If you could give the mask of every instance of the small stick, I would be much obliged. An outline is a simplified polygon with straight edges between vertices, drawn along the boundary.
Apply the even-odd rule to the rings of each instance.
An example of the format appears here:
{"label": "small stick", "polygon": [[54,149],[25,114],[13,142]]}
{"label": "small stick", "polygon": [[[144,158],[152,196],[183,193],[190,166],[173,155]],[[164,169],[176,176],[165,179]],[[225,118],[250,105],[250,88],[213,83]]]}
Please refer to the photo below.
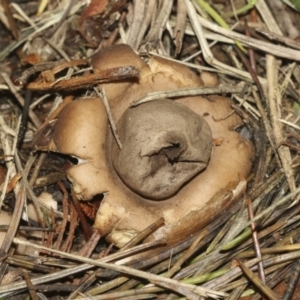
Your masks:
{"label": "small stick", "polygon": [[96,231],[95,231],[85,245],[80,250],[77,254],[81,256],[88,257],[90,257],[92,254],[99,241],[101,237],[101,235]]}
{"label": "small stick", "polygon": [[110,125],[115,139],[117,143],[119,148],[122,149],[122,144],[119,137],[111,112],[106,92],[104,86],[101,90],[102,96],[100,94],[97,88],[94,88],[94,89],[99,97],[101,98],[106,110]]}
{"label": "small stick", "polygon": [[54,82],[31,82],[26,85],[26,88],[33,91],[58,91],[62,90],[66,91],[82,89],[91,87],[97,84],[115,81],[118,81],[130,78],[139,77],[139,71],[135,67],[131,66],[126,66],[122,67],[108,69],[84,76],[80,77],[73,77],[69,79],[59,79]]}
{"label": "small stick", "polygon": [[[75,207],[73,203],[71,201],[70,206],[70,221],[68,234],[67,238],[64,242],[61,247],[61,251],[70,252],[73,245],[73,243],[75,236],[75,231],[78,225],[78,214]],[[95,250],[94,249],[93,247],[91,251]]]}
{"label": "small stick", "polygon": [[[11,91],[14,95],[20,104],[24,107],[25,101],[24,99],[17,90],[15,86],[11,80],[6,73],[1,73],[2,76],[6,83],[9,87]],[[34,112],[30,109],[28,114],[32,122],[36,128],[39,128],[42,124],[41,122]]]}
{"label": "small stick", "polygon": [[[217,291],[199,286],[195,286],[191,284],[187,284],[176,280],[167,278],[136,269],[126,266],[113,263],[108,263],[104,261],[108,261],[112,256],[105,258],[101,260],[96,260],[68,253],[35,244],[28,241],[22,240],[18,238],[14,238],[13,242],[17,244],[28,245],[38,249],[49,251],[62,257],[71,259],[76,261],[85,263],[90,265],[99,267],[105,269],[111,270],[141,278],[148,280],[149,282],[156,281],[161,283],[165,283],[174,284],[190,290],[190,291],[195,292],[201,296],[207,297],[208,296],[215,299],[229,295],[226,293],[221,291]],[[38,281],[40,281],[41,277],[32,279],[34,285]],[[2,292],[1,289],[0,285],[0,292]],[[20,283],[17,284],[20,285]]]}
{"label": "small stick", "polygon": [[47,153],[41,153],[37,162],[32,173],[31,177],[29,181],[29,186],[32,187],[34,186],[37,178],[39,174],[41,168],[46,158]]}
{"label": "small stick", "polygon": [[[257,259],[258,258],[262,258],[257,232],[256,225],[253,221],[251,224],[252,237],[255,251]],[[252,198],[251,200],[250,196],[247,196],[248,213],[251,221],[253,219],[254,215],[252,203]],[[258,270],[260,278],[264,284],[266,282],[264,270],[262,261],[261,260],[258,264]]]}
{"label": "small stick", "polygon": [[79,203],[78,199],[73,189],[71,189],[71,194],[73,203],[76,210],[78,214],[80,222],[81,225],[85,236],[85,239],[88,240],[90,239],[92,235],[92,231],[88,223],[86,216],[84,215]]}
{"label": "small stick", "polygon": [[17,79],[16,79],[14,83],[19,86],[23,86],[26,85],[30,76],[38,72],[41,72],[47,70],[52,70],[54,74],[59,72],[64,69],[80,65],[85,65],[87,64],[87,60],[83,59],[71,60],[73,61],[66,62],[63,58],[62,60],[50,62],[44,62],[38,63],[32,66],[23,72],[21,76]]}
{"label": "small stick", "polygon": [[28,90],[26,90],[25,95],[24,104],[21,117],[21,122],[18,137],[17,142],[19,146],[22,142],[25,136],[28,120],[28,112],[29,114],[31,96],[32,92]]}
{"label": "small stick", "polygon": [[239,93],[241,92],[243,87],[221,86],[217,86],[219,87],[202,87],[188,88],[172,90],[162,91],[157,92],[149,93],[143,98],[135,101],[131,103],[130,107],[134,107],[144,103],[156,100],[167,98],[181,97],[192,96],[207,95],[212,94],[235,93]]}
{"label": "small stick", "polygon": [[33,289],[32,290],[33,285],[29,276],[29,275],[26,270],[23,270],[23,276],[27,285],[28,291],[29,289],[30,298],[33,300],[38,300],[40,299],[38,295],[37,296],[37,292]]}
{"label": "small stick", "polygon": [[132,239],[125,245],[122,247],[120,251],[122,251],[126,249],[128,249],[136,245],[138,242],[142,241],[142,240],[153,232],[155,231],[164,224],[164,219],[161,217],[156,221],[145,229],[140,233]]}
{"label": "small stick", "polygon": [[[36,231],[47,232],[51,232],[55,229],[51,228],[34,227],[24,226],[19,226],[19,230],[22,231],[29,231],[27,232]],[[9,227],[9,225],[0,225],[0,231],[7,231],[7,230]]]}

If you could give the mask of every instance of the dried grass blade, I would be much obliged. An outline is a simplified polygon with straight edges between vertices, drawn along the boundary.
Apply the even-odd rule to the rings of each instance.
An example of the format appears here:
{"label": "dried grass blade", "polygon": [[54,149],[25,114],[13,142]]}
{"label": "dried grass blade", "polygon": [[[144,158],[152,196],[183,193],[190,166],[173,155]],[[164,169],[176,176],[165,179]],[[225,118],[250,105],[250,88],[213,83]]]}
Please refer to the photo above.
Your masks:
{"label": "dried grass blade", "polygon": [[169,17],[173,6],[173,0],[168,0],[170,1],[165,1],[161,2],[161,7],[158,14],[157,18],[155,19],[155,23],[154,23],[145,39],[146,42],[151,42],[160,40],[163,32],[163,28],[164,28]]}
{"label": "dried grass blade", "polygon": [[300,51],[274,44],[263,41],[237,33],[233,31],[225,29],[211,22],[210,22],[199,16],[198,15],[198,20],[201,25],[215,32],[217,32],[235,40],[238,40],[244,44],[248,46],[276,56],[293,60],[300,61]]}
{"label": "dried grass blade", "polygon": [[[188,14],[191,23],[197,37],[205,59],[205,61],[220,70],[227,70],[225,71],[230,72],[233,76],[252,81],[252,79],[249,73],[224,64],[219,61],[215,59],[210,49],[204,34],[201,23],[203,19],[203,24],[210,24],[207,26],[216,26],[215,31],[219,31],[223,28],[214,24],[200,17],[196,12],[195,8],[190,0],[185,0]],[[263,83],[265,80],[262,78],[259,79]],[[229,30],[225,30],[225,32],[232,32]]]}
{"label": "dried grass blade", "polygon": [[111,112],[109,103],[106,92],[105,88],[103,87],[101,90],[101,95],[99,92],[97,88],[94,88],[95,91],[102,101],[105,108],[112,131],[114,137],[116,141],[119,148],[120,149],[122,149],[122,144],[120,140],[114,120]]}
{"label": "dried grass blade", "polygon": [[269,39],[278,41],[285,44],[290,47],[300,50],[300,44],[296,41],[288,37],[280,35],[265,29],[261,28],[256,28],[256,32],[257,31],[262,34],[269,38]]}
{"label": "dried grass blade", "polygon": [[179,54],[181,50],[182,46],[183,39],[185,32],[187,16],[186,6],[185,5],[184,0],[178,0],[177,3],[177,13],[176,26],[174,30],[174,34],[173,38],[176,46],[175,53],[175,55]]}
{"label": "dried grass blade", "polygon": [[[105,269],[112,270],[130,275],[137,277],[143,278],[151,282],[155,281],[174,284],[179,284],[186,288],[188,288],[192,290],[196,289],[198,294],[205,296],[208,294],[212,297],[226,296],[227,294],[223,292],[216,291],[209,289],[201,287],[196,287],[192,285],[188,284],[181,283],[176,280],[171,279],[156,275],[152,274],[125,266],[109,263],[104,262],[100,260],[95,260],[86,258],[56,250],[46,247],[37,245],[29,242],[28,241],[24,241],[18,238],[14,238],[13,242],[18,244],[29,245],[38,249],[45,250],[76,261],[82,262]],[[0,291],[1,293],[1,286]]]}
{"label": "dried grass blade", "polygon": [[272,125],[274,139],[280,159],[288,181],[291,192],[295,191],[296,187],[295,180],[292,168],[292,159],[291,154],[289,148],[284,146],[280,146],[281,142],[285,139],[283,132],[282,123],[278,122],[278,119],[281,119],[282,115],[281,114],[282,101],[279,89],[278,88],[278,67],[276,59],[272,55],[267,55],[267,69],[268,91],[268,95],[267,99],[269,104],[271,121]]}
{"label": "dried grass blade", "polygon": [[[26,200],[26,193],[24,188],[21,188],[18,195],[14,211],[11,220],[11,222],[7,231],[5,237],[1,246],[0,251],[3,253],[7,253],[12,245],[13,239],[16,234],[21,216],[23,212],[23,208]],[[3,262],[0,262],[0,267],[2,263]]]}
{"label": "dried grass blade", "polygon": [[[129,29],[130,27],[127,37],[127,42],[133,49],[137,50],[140,42],[142,40],[139,37],[141,27],[145,19],[145,14],[144,16],[147,6],[149,5],[146,0],[140,0],[138,5],[134,5],[133,8],[133,17],[132,24],[131,22]],[[144,34],[144,31],[146,28],[143,31]]]}
{"label": "dried grass blade", "polygon": [[[261,258],[262,256],[261,254],[259,241],[257,232],[256,225],[255,223],[251,223],[252,238],[255,252],[257,258]],[[247,197],[248,211],[250,220],[253,219],[254,215],[252,201],[252,200],[249,196]],[[265,283],[265,277],[264,268],[262,262],[259,262],[258,265],[259,276],[263,283]]]}
{"label": "dried grass blade", "polygon": [[228,300],[239,300],[246,287],[247,287],[248,283],[243,283],[245,284],[241,284],[243,285],[238,287],[229,295],[229,297],[225,299]]}
{"label": "dried grass blade", "polygon": [[271,32],[274,32],[280,35],[283,35],[281,30],[274,18],[272,14],[269,9],[269,8],[265,2],[265,0],[258,0],[256,4],[256,7],[261,15],[264,21],[268,28]]}
{"label": "dried grass blade", "polygon": [[[295,244],[280,246],[276,246],[269,248],[261,248],[260,250],[261,254],[267,255],[270,254],[283,253],[285,252],[296,251],[300,250],[300,244],[298,243],[299,244]],[[249,250],[242,252],[236,257],[241,258],[250,257],[255,255],[255,252],[252,250]]]}
{"label": "dried grass blade", "polygon": [[193,243],[182,256],[173,266],[165,275],[165,277],[171,277],[179,270],[180,270],[181,265],[197,250],[197,246],[199,243],[207,233],[206,229],[205,231],[204,229],[195,240]]}

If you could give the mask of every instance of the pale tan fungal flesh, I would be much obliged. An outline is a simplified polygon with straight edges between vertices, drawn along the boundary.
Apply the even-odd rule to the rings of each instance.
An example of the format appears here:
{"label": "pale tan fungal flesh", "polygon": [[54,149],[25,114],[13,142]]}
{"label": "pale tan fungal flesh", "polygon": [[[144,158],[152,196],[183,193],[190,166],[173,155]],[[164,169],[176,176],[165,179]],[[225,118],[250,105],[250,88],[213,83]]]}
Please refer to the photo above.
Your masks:
{"label": "pale tan fungal flesh", "polygon": [[[232,204],[245,189],[245,179],[251,171],[254,148],[251,142],[245,139],[233,129],[243,124],[241,118],[234,113],[226,117],[231,111],[232,100],[221,96],[199,97],[189,97],[173,100],[159,100],[133,108],[128,108],[132,102],[143,97],[149,92],[176,89],[186,87],[198,87],[203,85],[202,80],[186,67],[160,58],[151,58],[147,64],[126,45],[118,45],[97,54],[92,58],[92,64],[95,71],[115,67],[133,65],[140,70],[140,79],[124,82],[103,84],[107,94],[111,110],[123,147],[119,149],[109,127],[107,114],[100,98],[79,99],[65,107],[59,115],[46,143],[37,143],[37,148],[57,151],[78,158],[78,164],[71,167],[65,172],[74,186],[75,192],[81,200],[88,200],[97,194],[106,193],[98,212],[94,226],[103,236],[108,234],[108,239],[121,246],[141,231],[161,217],[165,218],[165,225],[147,239],[165,238],[168,244],[184,238],[192,234],[211,221],[222,211],[230,208]],[[215,139],[220,145],[212,146]]]}

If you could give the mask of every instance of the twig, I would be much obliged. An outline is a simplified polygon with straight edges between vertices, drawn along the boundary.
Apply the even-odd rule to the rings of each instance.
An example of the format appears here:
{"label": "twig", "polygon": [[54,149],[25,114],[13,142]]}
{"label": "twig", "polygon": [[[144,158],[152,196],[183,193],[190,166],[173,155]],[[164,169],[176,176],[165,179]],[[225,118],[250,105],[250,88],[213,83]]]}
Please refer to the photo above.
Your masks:
{"label": "twig", "polygon": [[[259,242],[257,234],[256,224],[255,223],[251,223],[251,227],[253,243],[257,259],[262,257],[261,254]],[[245,196],[247,197],[248,211],[250,220],[252,220],[254,216],[253,208],[252,204],[252,200],[249,196]],[[258,269],[260,278],[263,283],[265,283],[265,275],[263,266],[262,262],[259,262],[258,265]]]}
{"label": "twig", "polygon": [[108,118],[112,131],[114,137],[118,145],[119,149],[122,149],[122,144],[120,140],[119,136],[117,132],[117,127],[116,129],[115,123],[112,116],[109,104],[106,93],[104,86],[101,90],[101,95],[96,87],[94,89],[99,97],[101,98],[106,110]]}
{"label": "twig", "polygon": [[[159,218],[158,220],[149,226],[132,239],[125,245],[121,248],[122,251],[126,249],[128,249],[134,246],[144,239],[146,237],[156,230],[164,224],[164,220],[163,218]],[[162,245],[164,242],[165,241],[162,241]]]}
{"label": "twig", "polygon": [[85,236],[85,239],[88,240],[90,239],[92,235],[92,231],[85,215],[84,215],[77,197],[74,191],[74,189],[71,189],[71,194],[73,203],[76,210],[78,214],[81,226]]}
{"label": "twig", "polygon": [[232,93],[239,93],[241,92],[243,87],[242,86],[238,87],[224,86],[220,86],[216,87],[202,87],[188,88],[172,90],[156,92],[149,93],[143,98],[135,101],[131,103],[131,107],[134,107],[147,102],[168,98],[184,97],[189,96],[209,95],[213,94]]}
{"label": "twig", "polygon": [[272,40],[276,40],[285,44],[290,47],[300,50],[300,46],[299,42],[296,41],[288,37],[284,36],[281,35],[262,28],[256,28],[256,32],[257,31]]}
{"label": "twig", "polygon": [[[17,146],[18,134],[21,122],[21,120],[19,117],[17,125],[16,134],[14,137],[13,145],[11,146],[7,137],[4,132],[0,132],[1,141],[2,143],[2,147],[4,151],[4,155],[7,157],[12,157],[16,156],[16,150]],[[7,191],[9,179],[15,177],[17,173],[15,165],[11,159],[7,160],[6,158],[7,174],[4,183],[4,184],[0,199],[0,210],[1,208]],[[20,187],[18,183],[14,189],[14,192],[16,197],[18,196]]]}
{"label": "twig", "polygon": [[32,187],[34,186],[38,176],[41,168],[46,158],[47,154],[45,153],[40,153],[39,156],[38,160],[34,167],[34,169],[31,175],[31,177],[29,181],[29,185]]}
{"label": "twig", "polygon": [[32,289],[32,285],[33,286],[30,278],[29,275],[26,270],[23,270],[23,275],[25,280],[27,284],[27,288],[29,291],[30,296],[32,300],[38,300],[40,299],[37,294],[35,290]]}
{"label": "twig", "polygon": [[[11,91],[21,105],[23,107],[24,107],[25,101],[24,99],[17,90],[13,83],[10,79],[6,73],[1,73],[5,81],[9,87]],[[36,115],[30,108],[28,113],[31,120],[35,127],[38,128],[41,126],[41,122]]]}
{"label": "twig", "polygon": [[96,230],[92,235],[88,241],[84,246],[78,253],[78,255],[86,257],[90,257],[92,254],[92,253],[97,245],[98,241],[100,240],[101,236]]}
{"label": "twig", "polygon": [[68,220],[68,194],[65,187],[64,187],[63,183],[59,182],[58,181],[58,185],[61,190],[63,193],[63,198],[62,202],[63,206],[63,214],[64,216],[61,224],[60,225],[60,229],[55,245],[55,249],[58,250],[60,249],[64,234],[65,234],[66,227]]}
{"label": "twig", "polygon": [[[65,240],[61,247],[61,251],[70,252],[73,245],[73,243],[75,236],[75,231],[78,225],[78,214],[73,203],[71,201],[70,206],[70,215],[69,213],[70,218],[70,222],[67,239],[65,239]],[[92,247],[90,247],[90,250],[91,252],[95,249]]]}
{"label": "twig", "polygon": [[19,86],[23,86],[27,84],[29,78],[34,74],[42,71],[51,69],[57,66],[63,62],[63,61],[59,60],[61,61],[49,62],[44,62],[36,64],[24,71],[20,77],[15,80],[15,84],[16,84]]}
{"label": "twig", "polygon": [[146,42],[152,42],[161,40],[161,37],[163,33],[163,29],[165,26],[171,12],[173,4],[173,0],[168,0],[170,1],[166,1],[162,2],[162,6],[160,10],[159,11],[157,18],[156,16],[155,22],[151,28],[151,29],[145,39]]}
{"label": "twig", "polygon": [[291,167],[292,163],[292,159],[291,154],[288,148],[280,145],[280,144],[284,139],[282,124],[277,120],[281,118],[281,107],[282,101],[281,97],[280,92],[277,85],[278,79],[278,75],[276,59],[272,55],[267,55],[267,68],[268,90],[268,101],[270,109],[270,114],[273,132],[274,139],[280,158],[282,166],[285,172],[286,176],[291,192],[295,191],[296,187],[293,171]]}

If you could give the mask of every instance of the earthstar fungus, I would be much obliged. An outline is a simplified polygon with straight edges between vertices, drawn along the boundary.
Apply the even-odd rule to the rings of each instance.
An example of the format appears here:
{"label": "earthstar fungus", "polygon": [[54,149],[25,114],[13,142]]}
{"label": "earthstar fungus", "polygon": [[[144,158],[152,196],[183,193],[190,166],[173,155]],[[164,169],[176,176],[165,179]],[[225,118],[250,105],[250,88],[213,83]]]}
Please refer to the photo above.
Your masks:
{"label": "earthstar fungus", "polygon": [[112,143],[112,162],[115,169],[119,176],[129,188],[145,198],[159,200],[168,198],[172,196],[187,182],[207,166],[212,147],[212,138],[210,129],[206,121],[200,116],[182,104],[169,100],[163,100],[155,102],[151,102],[126,110],[116,125],[122,142],[122,150],[119,149],[116,143]]}
{"label": "earthstar fungus", "polygon": [[[208,85],[199,77],[185,66],[159,58],[151,57],[146,64],[128,45],[116,45],[96,53],[92,59],[92,65],[95,72],[110,68],[132,65],[140,71],[139,79],[103,84],[99,87],[106,90],[112,115],[115,121],[122,145],[120,150],[112,134],[104,106],[100,98],[81,98],[67,105],[61,112],[53,124],[46,143],[37,141],[37,149],[54,151],[73,156],[78,159],[78,163],[70,167],[65,173],[73,184],[75,193],[82,200],[89,200],[98,194],[104,193],[105,197],[98,210],[94,227],[103,235],[120,247],[141,231],[161,217],[165,219],[165,225],[152,234],[147,240],[164,238],[168,244],[181,240],[198,231],[224,211],[229,210],[245,189],[245,179],[251,171],[254,148],[251,142],[234,130],[243,124],[241,118],[235,113],[225,118],[231,111],[232,100],[220,96],[198,97],[186,97],[173,100],[168,99],[153,101],[130,109],[130,104],[150,92]],[[215,140],[219,141],[218,145],[214,145]]]}

